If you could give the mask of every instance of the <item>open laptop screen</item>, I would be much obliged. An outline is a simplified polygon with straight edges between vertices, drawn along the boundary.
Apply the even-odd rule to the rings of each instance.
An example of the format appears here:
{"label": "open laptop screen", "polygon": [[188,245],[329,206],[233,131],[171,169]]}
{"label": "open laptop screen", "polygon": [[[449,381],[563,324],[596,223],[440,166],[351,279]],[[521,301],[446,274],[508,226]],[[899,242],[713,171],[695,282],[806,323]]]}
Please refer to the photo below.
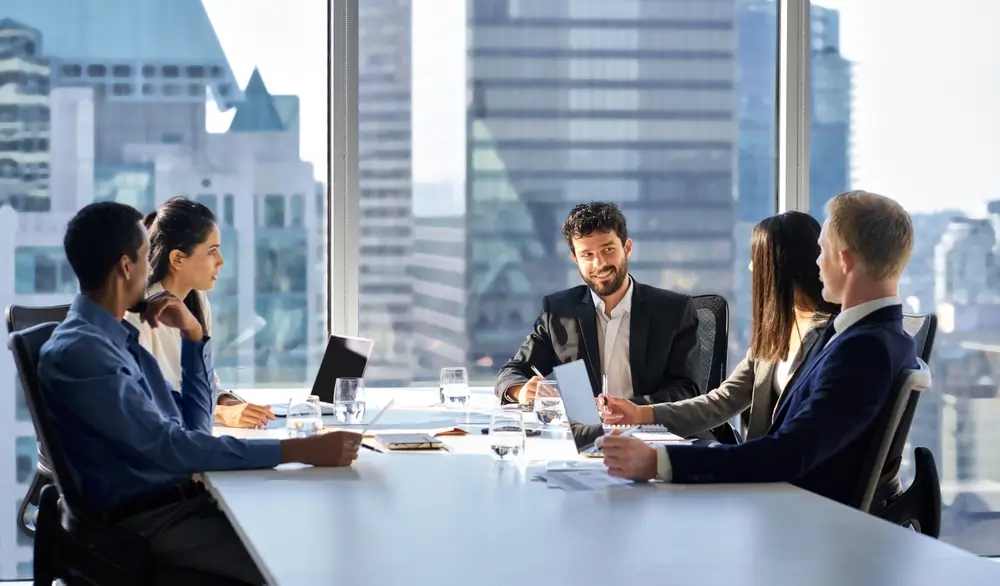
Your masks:
{"label": "open laptop screen", "polygon": [[335,384],[338,378],[363,378],[373,346],[372,339],[338,336],[330,336],[326,350],[318,371],[311,394],[318,396],[321,402],[333,403]]}

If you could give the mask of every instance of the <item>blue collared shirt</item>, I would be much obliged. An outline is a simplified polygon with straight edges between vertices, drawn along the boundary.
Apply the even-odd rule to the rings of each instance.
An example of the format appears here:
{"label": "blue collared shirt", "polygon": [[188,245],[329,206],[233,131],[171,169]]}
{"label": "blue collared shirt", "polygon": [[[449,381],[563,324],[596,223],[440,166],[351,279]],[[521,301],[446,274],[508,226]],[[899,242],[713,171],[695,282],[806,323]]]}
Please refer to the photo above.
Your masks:
{"label": "blue collared shirt", "polygon": [[58,437],[87,504],[99,510],[108,509],[140,495],[189,480],[195,472],[265,468],[280,464],[280,440],[246,440],[212,436],[214,400],[212,357],[209,341],[195,342],[184,339],[181,351],[181,390],[176,392],[165,380],[154,357],[139,344],[137,330],[125,321],[119,321],[101,306],[81,295],[76,296],[66,317],[41,349],[38,373]]}

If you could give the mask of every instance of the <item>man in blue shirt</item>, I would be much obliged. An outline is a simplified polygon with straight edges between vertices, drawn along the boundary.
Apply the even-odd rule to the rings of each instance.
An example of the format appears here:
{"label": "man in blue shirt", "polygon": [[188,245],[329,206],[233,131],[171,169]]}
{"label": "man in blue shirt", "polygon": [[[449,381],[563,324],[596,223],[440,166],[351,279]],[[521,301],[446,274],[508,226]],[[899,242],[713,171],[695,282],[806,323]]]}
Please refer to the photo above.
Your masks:
{"label": "man in blue shirt", "polygon": [[[139,211],[113,201],[87,205],[69,222],[64,240],[65,254],[79,281],[81,294],[76,296],[67,316],[40,351],[39,375],[61,445],[75,473],[85,503],[109,522],[148,537],[157,563],[185,567],[260,585],[264,580],[227,520],[193,474],[209,471],[268,468],[287,461],[322,466],[346,466],[356,459],[361,436],[338,431],[306,438],[250,441],[212,435],[214,400],[211,345],[200,324],[180,299],[165,291],[144,300],[149,272],[148,239]],[[122,318],[131,307],[155,328],[160,323],[183,331],[181,389],[173,389],[165,380],[154,357],[139,345],[136,330]]]}

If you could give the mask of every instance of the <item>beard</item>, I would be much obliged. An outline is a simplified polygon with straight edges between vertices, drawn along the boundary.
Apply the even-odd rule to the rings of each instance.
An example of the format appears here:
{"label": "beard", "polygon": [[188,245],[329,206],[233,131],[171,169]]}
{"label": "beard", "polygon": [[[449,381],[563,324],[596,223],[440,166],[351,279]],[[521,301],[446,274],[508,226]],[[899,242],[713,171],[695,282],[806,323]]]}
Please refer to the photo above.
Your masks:
{"label": "beard", "polygon": [[[620,266],[606,266],[592,272],[590,276],[580,273],[582,278],[592,291],[600,297],[605,297],[614,294],[622,288],[628,277],[628,264],[626,259]],[[602,273],[610,269],[612,275],[604,280],[597,280],[593,275]]]}

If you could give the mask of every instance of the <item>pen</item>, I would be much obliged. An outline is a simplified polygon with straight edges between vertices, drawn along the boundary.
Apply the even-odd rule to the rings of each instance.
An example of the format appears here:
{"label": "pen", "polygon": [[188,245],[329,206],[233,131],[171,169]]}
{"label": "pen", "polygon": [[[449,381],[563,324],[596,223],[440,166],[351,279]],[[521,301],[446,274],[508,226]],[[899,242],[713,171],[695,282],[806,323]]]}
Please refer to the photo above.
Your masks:
{"label": "pen", "polygon": [[602,388],[601,393],[604,398],[604,405],[602,409],[603,413],[608,413],[607,401],[608,393],[608,380],[606,374],[602,374]]}

